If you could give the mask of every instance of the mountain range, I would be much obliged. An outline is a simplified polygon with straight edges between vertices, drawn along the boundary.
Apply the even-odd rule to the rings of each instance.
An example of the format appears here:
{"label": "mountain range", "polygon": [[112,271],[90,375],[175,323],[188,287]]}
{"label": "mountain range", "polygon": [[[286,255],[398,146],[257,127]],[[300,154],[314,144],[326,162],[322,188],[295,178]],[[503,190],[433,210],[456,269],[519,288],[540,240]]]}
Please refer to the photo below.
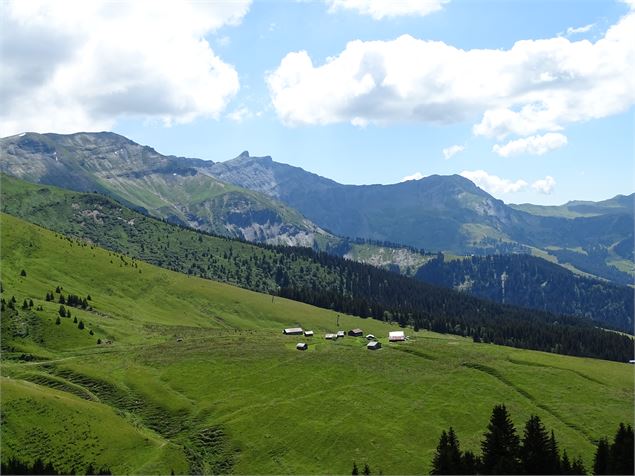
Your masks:
{"label": "mountain range", "polygon": [[[295,167],[273,161],[271,157],[251,157],[247,151],[232,160],[220,162],[164,155],[116,134],[105,132],[64,135],[27,133],[0,139],[0,171],[34,182],[59,186],[79,191],[100,191],[128,205],[172,222],[219,234],[257,242],[310,246],[322,250],[338,249],[340,255],[354,254],[342,244],[342,237],[360,238],[461,255],[527,252],[561,264],[579,273],[597,276],[624,284],[632,284],[635,267],[633,263],[634,194],[621,196],[602,202],[572,202],[559,207],[543,207],[529,204],[507,205],[459,175],[429,177],[390,185],[345,185]],[[399,261],[400,253],[392,253],[397,263],[378,257],[380,247],[369,253],[356,253],[365,260],[405,269],[404,262],[412,262],[412,255]]]}

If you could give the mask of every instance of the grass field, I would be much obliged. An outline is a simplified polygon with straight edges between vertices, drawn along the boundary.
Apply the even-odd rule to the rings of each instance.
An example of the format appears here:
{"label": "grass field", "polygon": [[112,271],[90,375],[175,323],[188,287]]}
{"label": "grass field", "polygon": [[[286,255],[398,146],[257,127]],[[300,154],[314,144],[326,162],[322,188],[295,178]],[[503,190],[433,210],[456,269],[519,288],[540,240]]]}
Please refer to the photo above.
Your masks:
{"label": "grass field", "polygon": [[[427,472],[441,430],[453,425],[464,448],[477,451],[493,405],[505,402],[519,428],[530,414],[538,414],[570,455],[581,455],[589,467],[596,438],[613,434],[620,421],[633,422],[633,367],[626,364],[534,352],[471,342],[460,337],[408,330],[411,341],[390,345],[384,337],[397,326],[348,316],[206,280],[171,272],[57,235],[7,215],[0,216],[3,298],[16,297],[18,310],[2,313],[2,458],[17,455],[26,460],[41,457],[66,470],[106,465],[116,473],[275,473],[349,474],[354,461],[369,464],[374,473],[403,474]],[[92,310],[70,309],[86,326],[82,331],[68,317],[55,324],[59,302],[44,302],[44,296],[61,285],[63,294],[91,295]],[[376,352],[366,351],[364,339],[347,337],[335,342],[323,340],[323,332],[337,329],[337,319],[342,329],[359,327],[380,337],[385,347]],[[282,328],[297,325],[316,330],[307,353],[294,350],[298,337],[281,335]],[[33,310],[20,309],[24,298],[34,300]]]}

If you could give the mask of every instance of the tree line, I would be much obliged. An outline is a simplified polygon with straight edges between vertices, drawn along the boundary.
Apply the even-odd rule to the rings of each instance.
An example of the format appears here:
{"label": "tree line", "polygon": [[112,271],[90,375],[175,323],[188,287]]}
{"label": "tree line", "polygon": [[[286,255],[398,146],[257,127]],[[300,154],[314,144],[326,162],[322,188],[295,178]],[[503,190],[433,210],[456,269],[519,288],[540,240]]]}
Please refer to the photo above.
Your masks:
{"label": "tree line", "polygon": [[[587,471],[580,456],[571,459],[566,450],[561,453],[553,431],[549,432],[545,427],[538,416],[532,415],[525,424],[522,437],[518,435],[505,405],[496,405],[493,409],[488,425],[481,442],[481,455],[476,455],[470,451],[462,451],[458,438],[452,427],[442,432],[432,460],[430,474],[439,475],[479,474],[492,475],[502,474],[515,475],[549,475],[553,474],[572,475],[585,475]],[[631,475],[635,472],[633,453],[634,438],[632,426],[620,423],[612,443],[606,438],[601,438],[597,444],[592,471],[594,475]]]}

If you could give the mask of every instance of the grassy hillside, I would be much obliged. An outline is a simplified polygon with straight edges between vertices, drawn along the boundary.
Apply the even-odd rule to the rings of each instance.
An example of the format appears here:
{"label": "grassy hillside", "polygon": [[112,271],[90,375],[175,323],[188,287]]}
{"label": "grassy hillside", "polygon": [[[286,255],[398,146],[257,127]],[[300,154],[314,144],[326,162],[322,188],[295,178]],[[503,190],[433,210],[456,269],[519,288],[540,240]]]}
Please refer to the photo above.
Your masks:
{"label": "grassy hillside", "polygon": [[[48,458],[65,470],[84,468],[90,463],[109,466],[115,473],[230,472],[241,474],[268,473],[349,473],[353,460],[390,475],[426,472],[441,430],[453,424],[465,448],[476,450],[493,404],[505,402],[519,427],[532,413],[540,416],[571,455],[581,454],[589,465],[595,439],[613,432],[619,421],[633,421],[633,373],[630,365],[514,349],[428,332],[408,332],[413,338],[404,344],[387,344],[385,337],[392,327],[385,323],[340,315],[340,328],[360,327],[381,337],[385,348],[375,352],[366,351],[363,339],[348,338],[335,342],[322,340],[321,333],[336,329],[337,313],[165,270],[57,235],[7,215],[1,215],[2,286],[5,302],[15,295],[18,310],[5,309],[2,321],[2,458],[18,455],[25,459]],[[71,313],[86,325],[82,331],[68,317],[55,324],[59,303],[43,301],[58,285],[62,294],[90,295],[92,310],[71,308]],[[299,325],[316,330],[307,353],[294,350],[299,338],[281,335],[282,326]],[[34,300],[32,311],[20,308],[24,298]]]}
{"label": "grassy hillside", "polygon": [[31,184],[1,175],[2,181],[1,202],[2,210],[64,234],[82,238],[110,249],[166,268],[196,276],[219,280],[257,291],[273,293],[299,301],[359,316],[393,321],[425,329],[474,337],[489,342],[552,352],[622,361],[628,360],[632,354],[632,342],[627,338],[598,330],[590,319],[557,315],[500,305],[396,275],[374,267],[306,249],[287,247],[265,247],[203,234],[154,219],[129,209],[103,195],[74,192],[53,187]]}

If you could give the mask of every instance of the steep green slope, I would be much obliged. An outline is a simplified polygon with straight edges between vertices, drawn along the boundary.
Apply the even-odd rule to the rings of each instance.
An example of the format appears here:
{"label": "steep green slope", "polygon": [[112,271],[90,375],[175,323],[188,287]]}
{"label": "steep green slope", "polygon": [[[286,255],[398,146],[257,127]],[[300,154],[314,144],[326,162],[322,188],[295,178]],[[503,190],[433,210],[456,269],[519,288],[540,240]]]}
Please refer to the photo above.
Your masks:
{"label": "steep green slope", "polygon": [[632,287],[614,285],[609,283],[576,275],[562,267],[539,258],[526,255],[499,255],[483,257],[475,256],[463,259],[447,261],[441,256],[430,260],[417,271],[416,278],[426,282],[455,289],[498,302],[545,310],[560,314],[586,316],[611,327],[633,334],[634,294]]}
{"label": "steep green slope", "polygon": [[260,242],[271,242],[309,246],[328,238],[328,234],[304,218],[296,211],[265,195],[222,182],[198,171],[210,165],[203,160],[161,155],[151,148],[137,144],[117,134],[105,133],[81,133],[68,135],[28,133],[0,139],[0,170],[32,182],[54,185],[80,191],[100,191],[153,215],[209,232]]}
{"label": "steep green slope", "polygon": [[153,219],[128,209],[101,195],[72,192],[51,187],[33,185],[4,176],[2,183],[2,210],[65,234],[84,238],[115,251],[171,269],[198,276],[230,282],[250,289],[272,293],[329,309],[436,331],[446,331],[495,343],[582,356],[598,357],[621,361],[627,360],[631,354],[631,341],[624,337],[597,329],[591,320],[520,309],[480,300],[461,293],[432,286],[366,265],[301,248],[265,247],[202,234]]}
{"label": "steep green slope", "polygon": [[[3,214],[0,218],[3,298],[17,297],[17,311],[4,310],[2,322],[2,457],[53,459],[60,468],[82,470],[91,462],[109,466],[115,473],[146,474],[176,472],[255,474],[348,474],[354,460],[386,474],[409,474],[426,472],[441,429],[454,426],[465,449],[477,450],[493,404],[505,402],[518,426],[532,414],[538,414],[570,455],[582,455],[589,467],[596,438],[611,433],[619,421],[633,421],[633,373],[630,365],[507,348],[424,331],[408,331],[412,339],[399,345],[386,343],[387,331],[397,328],[381,322],[361,319],[157,268],[79,241],[71,240]],[[91,310],[71,308],[73,315],[86,324],[82,331],[68,317],[55,324],[59,303],[44,301],[45,294],[91,296]],[[322,340],[321,333],[335,329],[338,318],[341,329],[359,327],[380,337],[385,347],[373,353],[365,350],[365,340],[347,337],[335,342]],[[298,325],[316,330],[308,352],[295,351],[296,337],[281,335],[282,326]],[[20,309],[23,299],[35,301],[32,310]]]}

